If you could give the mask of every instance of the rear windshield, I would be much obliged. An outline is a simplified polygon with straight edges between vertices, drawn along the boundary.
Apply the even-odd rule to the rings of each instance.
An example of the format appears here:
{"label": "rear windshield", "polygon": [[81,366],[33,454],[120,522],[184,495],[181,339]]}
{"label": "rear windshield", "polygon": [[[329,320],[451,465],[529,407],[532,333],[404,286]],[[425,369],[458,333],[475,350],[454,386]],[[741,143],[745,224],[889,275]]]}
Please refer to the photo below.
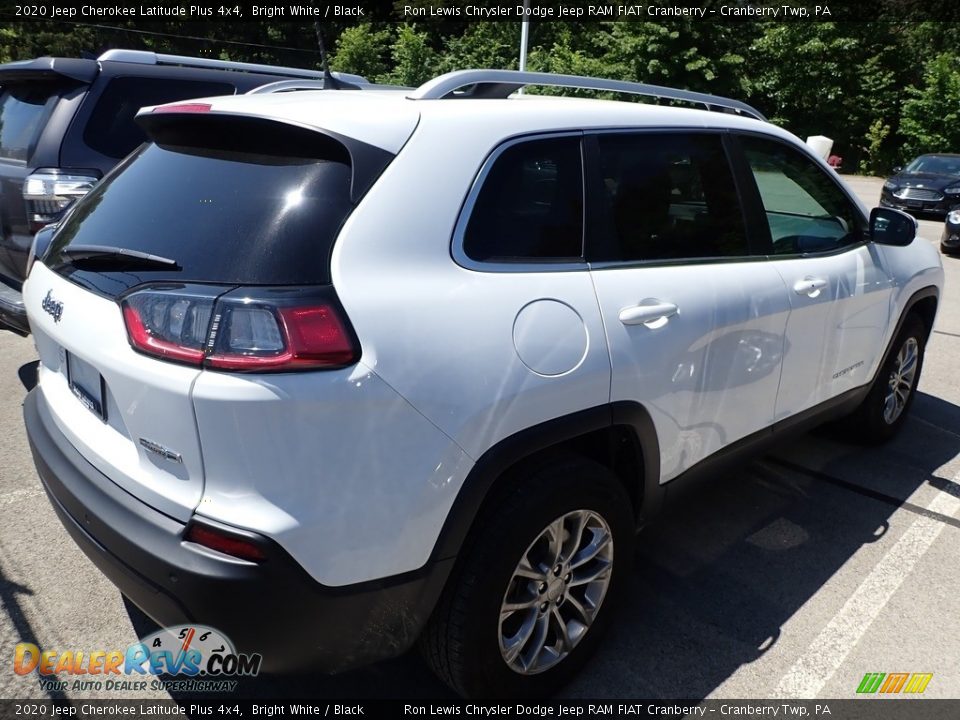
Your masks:
{"label": "rear windshield", "polygon": [[0,158],[26,163],[31,147],[37,139],[50,109],[58,96],[57,90],[47,83],[36,83],[32,84],[17,84],[0,88]]}
{"label": "rear windshield", "polygon": [[[321,284],[329,282],[329,254],[337,233],[352,208],[350,200],[351,170],[347,153],[330,152],[331,158],[300,158],[238,151],[151,144],[141,148],[78,203],[56,235],[44,263],[85,286],[111,296],[141,282],[161,279],[232,284]],[[71,245],[120,247],[172,259],[179,267],[163,269],[87,267],[61,252]]]}

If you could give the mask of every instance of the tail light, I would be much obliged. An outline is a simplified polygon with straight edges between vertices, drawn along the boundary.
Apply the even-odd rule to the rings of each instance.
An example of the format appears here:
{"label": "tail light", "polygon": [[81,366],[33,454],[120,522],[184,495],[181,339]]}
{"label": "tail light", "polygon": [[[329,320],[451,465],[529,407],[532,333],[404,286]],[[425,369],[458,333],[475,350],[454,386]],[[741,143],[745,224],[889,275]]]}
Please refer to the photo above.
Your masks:
{"label": "tail light", "polygon": [[30,233],[34,233],[46,225],[59,219],[61,213],[77,199],[89,192],[98,181],[98,177],[91,173],[70,173],[55,169],[41,169],[28,176],[24,181],[22,195],[25,202]]}
{"label": "tail light", "polygon": [[359,353],[355,335],[332,288],[239,288],[227,291],[204,285],[167,284],[147,287],[129,294],[121,300],[121,309],[131,345],[140,352],[170,361],[227,371],[248,372],[283,372],[344,367],[357,361]]}

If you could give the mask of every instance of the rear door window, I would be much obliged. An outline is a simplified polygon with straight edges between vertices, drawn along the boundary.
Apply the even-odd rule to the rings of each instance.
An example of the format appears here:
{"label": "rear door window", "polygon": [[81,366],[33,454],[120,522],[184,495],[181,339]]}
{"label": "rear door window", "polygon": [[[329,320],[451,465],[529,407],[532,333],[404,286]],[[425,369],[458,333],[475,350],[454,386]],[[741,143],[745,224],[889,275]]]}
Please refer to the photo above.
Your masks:
{"label": "rear door window", "polygon": [[602,216],[608,237],[599,242],[592,260],[633,262],[703,259],[748,256],[750,252],[744,222],[732,173],[719,134],[645,133],[606,133],[596,136],[602,185],[598,193]]}
{"label": "rear door window", "polygon": [[18,162],[26,162],[32,147],[38,138],[50,111],[60,95],[48,83],[18,84],[0,88],[0,159],[10,160]]}
{"label": "rear door window", "polygon": [[99,98],[84,131],[84,141],[89,147],[106,156],[119,159],[127,155],[146,139],[143,131],[133,120],[141,107],[157,105],[184,99],[233,94],[235,89],[230,83],[175,80],[137,77],[118,77],[111,80]]}

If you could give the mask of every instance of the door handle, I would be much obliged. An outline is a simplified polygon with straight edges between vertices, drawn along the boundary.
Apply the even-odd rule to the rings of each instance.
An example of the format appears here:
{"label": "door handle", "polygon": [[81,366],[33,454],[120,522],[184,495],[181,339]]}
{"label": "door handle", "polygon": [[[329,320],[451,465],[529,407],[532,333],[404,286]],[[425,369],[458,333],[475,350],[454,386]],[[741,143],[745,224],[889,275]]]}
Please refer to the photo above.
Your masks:
{"label": "door handle", "polygon": [[808,276],[798,281],[793,286],[794,292],[799,295],[807,295],[811,297],[817,297],[822,289],[826,288],[828,284],[827,280],[810,276]]}
{"label": "door handle", "polygon": [[678,313],[678,308],[675,304],[657,301],[653,301],[648,304],[642,304],[622,309],[619,314],[619,320],[625,325],[651,325],[661,320],[665,321]]}

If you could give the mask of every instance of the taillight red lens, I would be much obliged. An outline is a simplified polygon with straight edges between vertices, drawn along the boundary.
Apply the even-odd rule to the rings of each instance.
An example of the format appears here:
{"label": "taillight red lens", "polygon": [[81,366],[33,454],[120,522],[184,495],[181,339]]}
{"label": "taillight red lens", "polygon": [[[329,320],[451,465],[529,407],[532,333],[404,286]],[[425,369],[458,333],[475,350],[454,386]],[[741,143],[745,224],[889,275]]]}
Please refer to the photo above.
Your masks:
{"label": "taillight red lens", "polygon": [[349,363],[354,359],[354,350],[351,338],[334,308],[327,306],[287,308],[279,310],[296,357],[309,361],[338,365]]}
{"label": "taillight red lens", "polygon": [[232,535],[207,526],[194,523],[188,529],[184,539],[197,544],[234,557],[254,562],[260,562],[266,559],[266,554],[256,543],[250,540]]}
{"label": "taillight red lens", "polygon": [[205,356],[205,350],[216,293],[211,294],[209,289],[183,285],[173,285],[147,289],[130,295],[123,299],[121,304],[124,320],[131,345],[144,353],[170,360],[200,366]]}
{"label": "taillight red lens", "polygon": [[151,354],[170,359],[200,365],[204,358],[203,350],[186,347],[167,341],[155,336],[147,328],[137,310],[132,307],[128,306],[123,309],[124,318],[131,342],[135,347]]}
{"label": "taillight red lens", "polygon": [[341,367],[356,362],[359,354],[350,325],[329,288],[250,288],[233,290],[217,297],[219,290],[211,287],[179,285],[144,289],[133,293],[122,300],[123,314],[131,344],[142,352],[172,361],[224,370],[252,372],[280,372]]}

